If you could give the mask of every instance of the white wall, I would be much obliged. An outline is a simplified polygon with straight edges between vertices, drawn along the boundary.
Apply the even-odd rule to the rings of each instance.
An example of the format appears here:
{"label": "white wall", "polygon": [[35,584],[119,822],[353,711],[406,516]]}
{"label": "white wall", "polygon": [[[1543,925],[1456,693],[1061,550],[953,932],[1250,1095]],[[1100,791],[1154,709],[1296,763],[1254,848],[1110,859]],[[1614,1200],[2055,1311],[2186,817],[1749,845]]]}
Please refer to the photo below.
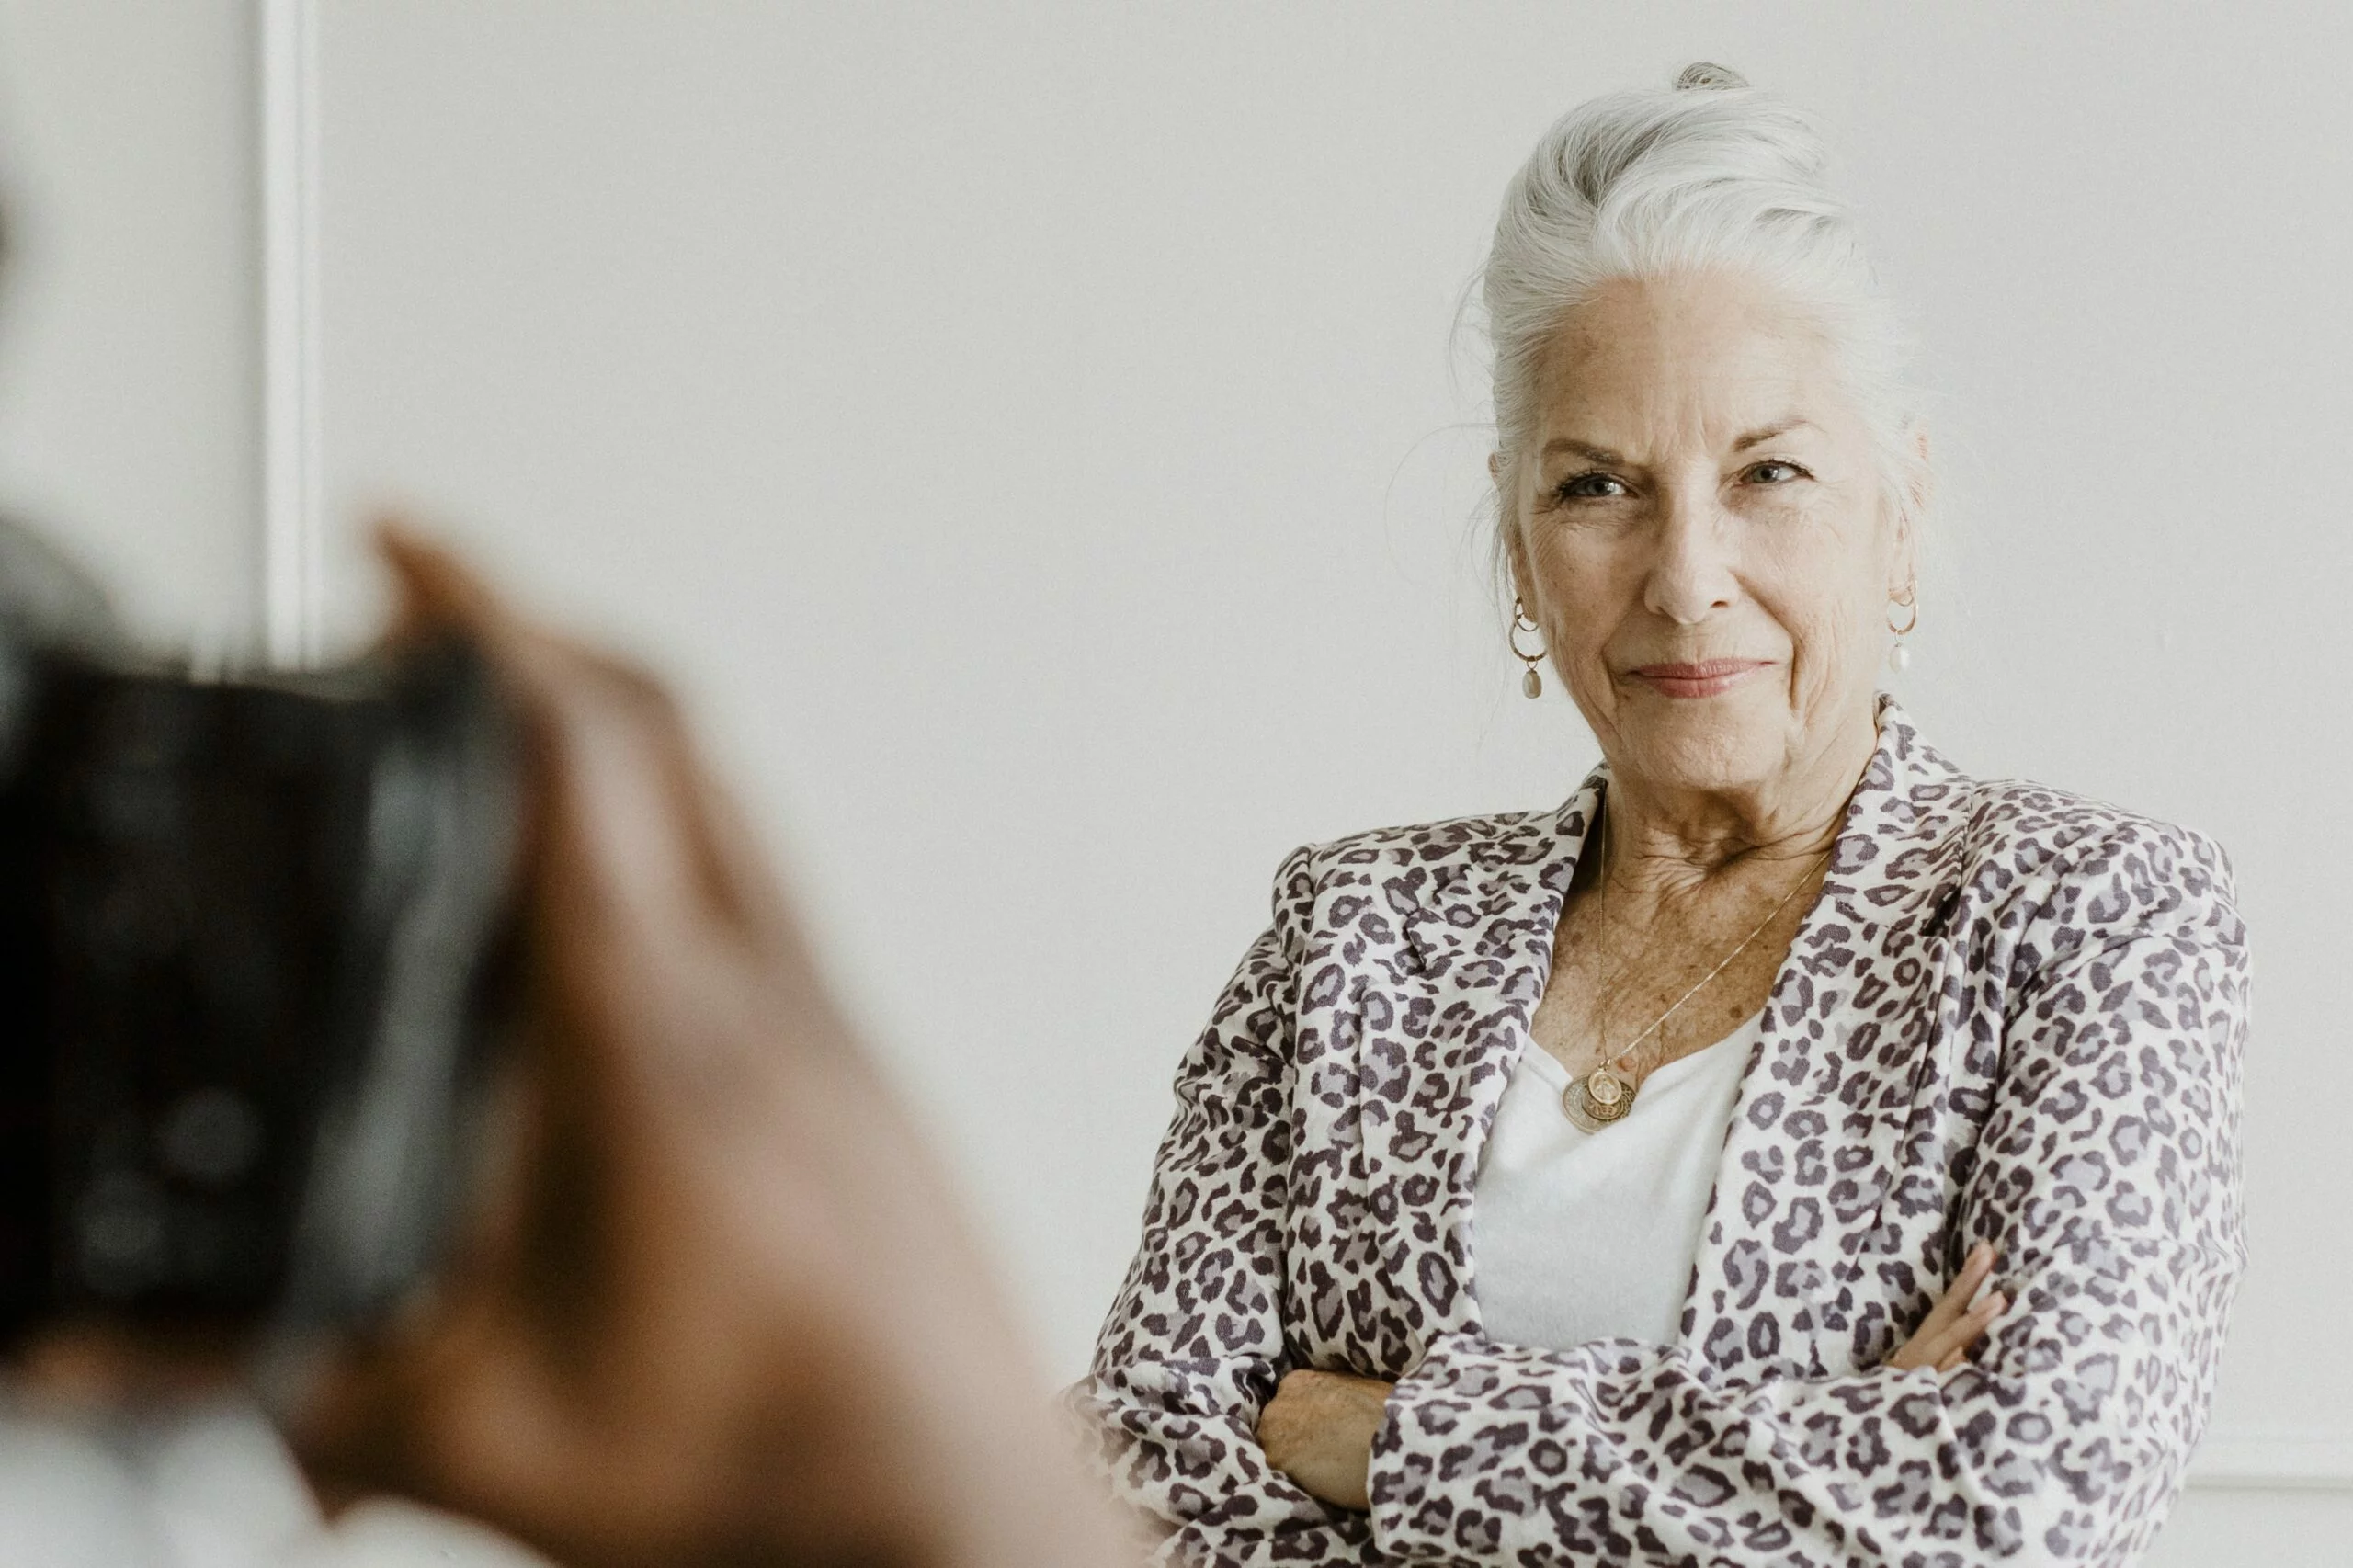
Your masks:
{"label": "white wall", "polygon": [[256,615],[257,432],[251,17],[243,0],[0,0],[0,187],[11,243],[0,295],[0,509],[66,532],[84,561],[108,576],[127,616],[148,631],[221,642],[244,638]]}
{"label": "white wall", "polygon": [[[2157,1561],[2344,1561],[2353,1491],[2217,1490],[2291,1471],[2353,1487],[2353,1366],[2330,1352],[2349,1274],[2336,1196],[2353,1187],[2333,948],[2347,861],[2330,787],[2347,771],[2342,488],[2353,190],[2334,84],[2353,19],[2285,3],[2211,11],[1991,6],[1001,6],[318,0],[323,402],[332,622],[355,636],[375,601],[353,519],[397,499],[469,543],[544,607],[604,628],[676,674],[790,858],[855,1000],[971,1184],[1058,1373],[1074,1372],[1130,1247],[1170,1068],[1264,911],[1266,876],[1292,844],[1371,824],[1558,800],[1592,754],[1565,704],[1518,700],[1472,528],[1483,485],[1477,374],[1448,355],[1450,318],[1505,178],[1550,117],[1592,92],[1715,58],[1820,108],[1838,128],[1889,274],[1918,311],[1944,412],[1949,557],[1929,587],[1907,701],[1965,766],[2039,777],[2204,826],[2232,847],[2257,945],[2260,1019],[2247,1091],[2254,1247],[2205,1472]],[[222,8],[14,3],[0,6],[6,164],[51,258],[25,266],[0,353],[0,477],[87,540],[157,626],[255,615],[250,176],[231,136],[253,86]]]}

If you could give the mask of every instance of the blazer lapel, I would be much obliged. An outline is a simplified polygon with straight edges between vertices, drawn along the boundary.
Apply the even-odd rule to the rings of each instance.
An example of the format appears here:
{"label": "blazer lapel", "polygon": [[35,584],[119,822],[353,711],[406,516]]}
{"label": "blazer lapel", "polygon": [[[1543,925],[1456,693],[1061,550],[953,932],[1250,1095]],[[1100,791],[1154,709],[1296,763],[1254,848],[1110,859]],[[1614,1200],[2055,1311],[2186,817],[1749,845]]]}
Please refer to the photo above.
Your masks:
{"label": "blazer lapel", "polygon": [[1416,1363],[1431,1337],[1476,1324],[1472,1293],[1471,1204],[1480,1151],[1525,1041],[1529,1019],[1549,977],[1554,934],[1565,892],[1607,783],[1607,769],[1597,769],[1559,811],[1505,821],[1500,833],[1494,818],[1463,824],[1461,837],[1417,842],[1383,878],[1381,892],[1396,915],[1414,983],[1399,989],[1397,1014],[1381,1037],[1367,1029],[1368,1049],[1383,1053],[1383,1105],[1366,1110],[1366,1149],[1388,1192],[1371,1196],[1380,1222],[1375,1292],[1399,1303],[1394,1328],[1378,1347],[1380,1363],[1400,1371]]}
{"label": "blazer lapel", "polygon": [[[1870,1339],[1878,1309],[1853,1285],[1882,1244],[1881,1210],[1897,1192],[1913,1103],[1960,1016],[1941,921],[1958,884],[1970,783],[1925,744],[1898,707],[1881,699],[1879,745],[1849,806],[1822,890],[1775,982],[1726,1137],[1682,1324],[1683,1339],[1720,1371],[1827,1373],[1854,1364],[1847,1346]],[[1335,997],[1334,1036],[1354,1091],[1313,1108],[1307,1131],[1351,1201],[1310,1328],[1322,1352],[1382,1376],[1409,1370],[1436,1335],[1475,1327],[1472,1206],[1480,1153],[1548,978],[1561,905],[1608,784],[1607,767],[1597,768],[1559,812],[1515,819],[1475,819],[1348,851],[1345,897],[1372,899],[1387,918],[1379,939],[1340,953],[1351,994]]]}
{"label": "blazer lapel", "polygon": [[1717,1370],[1824,1376],[1849,1369],[1854,1344],[1873,1342],[1884,1328],[1854,1284],[1881,1245],[1882,1210],[1895,1187],[1914,1101],[1958,1021],[1960,998],[1945,982],[1943,919],[1959,882],[1970,783],[1925,744],[1893,700],[1881,699],[1879,745],[1852,799],[1822,888],[1775,983],[1729,1128],[1682,1324],[1684,1338]]}

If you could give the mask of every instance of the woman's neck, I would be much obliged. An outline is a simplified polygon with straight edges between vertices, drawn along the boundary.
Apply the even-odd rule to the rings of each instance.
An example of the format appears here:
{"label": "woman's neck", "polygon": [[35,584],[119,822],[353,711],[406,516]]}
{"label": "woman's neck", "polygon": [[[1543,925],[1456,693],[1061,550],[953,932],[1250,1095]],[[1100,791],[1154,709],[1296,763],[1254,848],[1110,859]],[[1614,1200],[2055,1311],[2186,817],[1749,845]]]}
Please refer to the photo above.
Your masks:
{"label": "woman's neck", "polygon": [[1774,863],[1810,860],[1821,857],[1835,840],[1854,790],[1877,744],[1876,718],[1867,716],[1861,723],[1846,725],[1824,744],[1767,778],[1733,788],[1698,789],[1649,779],[1613,766],[1606,809],[1607,870],[1612,886],[1633,892],[1674,892],[1732,868],[1764,868]]}

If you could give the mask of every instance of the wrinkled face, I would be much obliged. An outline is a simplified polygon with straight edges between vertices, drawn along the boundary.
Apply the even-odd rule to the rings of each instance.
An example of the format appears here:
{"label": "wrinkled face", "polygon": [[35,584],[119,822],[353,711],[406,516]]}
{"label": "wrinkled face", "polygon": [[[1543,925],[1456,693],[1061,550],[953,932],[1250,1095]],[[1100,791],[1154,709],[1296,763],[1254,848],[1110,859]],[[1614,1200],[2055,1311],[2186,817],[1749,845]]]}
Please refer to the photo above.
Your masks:
{"label": "wrinkled face", "polygon": [[1508,539],[1515,585],[1559,673],[1618,773],[1666,790],[1752,790],[1849,748],[1871,729],[1874,681],[1887,643],[1889,602],[1912,583],[1910,540],[1881,475],[1866,426],[1836,377],[1830,346],[1803,317],[1763,288],[1723,274],[1608,283],[1565,317],[1544,360],[1531,449],[1499,456],[1498,475],[1517,524]]}

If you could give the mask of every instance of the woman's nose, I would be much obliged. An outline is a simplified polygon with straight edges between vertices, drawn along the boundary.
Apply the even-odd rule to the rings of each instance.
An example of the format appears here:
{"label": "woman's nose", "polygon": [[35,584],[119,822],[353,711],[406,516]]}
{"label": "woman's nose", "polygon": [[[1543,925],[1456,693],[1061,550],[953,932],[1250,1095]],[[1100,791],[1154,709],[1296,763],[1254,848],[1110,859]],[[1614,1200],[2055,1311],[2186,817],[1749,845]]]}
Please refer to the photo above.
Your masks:
{"label": "woman's nose", "polygon": [[1663,490],[1654,537],[1654,551],[1645,586],[1644,604],[1654,613],[1681,625],[1696,624],[1711,611],[1730,604],[1737,588],[1732,566],[1732,541],[1724,525],[1727,520],[1712,486],[1676,485]]}

